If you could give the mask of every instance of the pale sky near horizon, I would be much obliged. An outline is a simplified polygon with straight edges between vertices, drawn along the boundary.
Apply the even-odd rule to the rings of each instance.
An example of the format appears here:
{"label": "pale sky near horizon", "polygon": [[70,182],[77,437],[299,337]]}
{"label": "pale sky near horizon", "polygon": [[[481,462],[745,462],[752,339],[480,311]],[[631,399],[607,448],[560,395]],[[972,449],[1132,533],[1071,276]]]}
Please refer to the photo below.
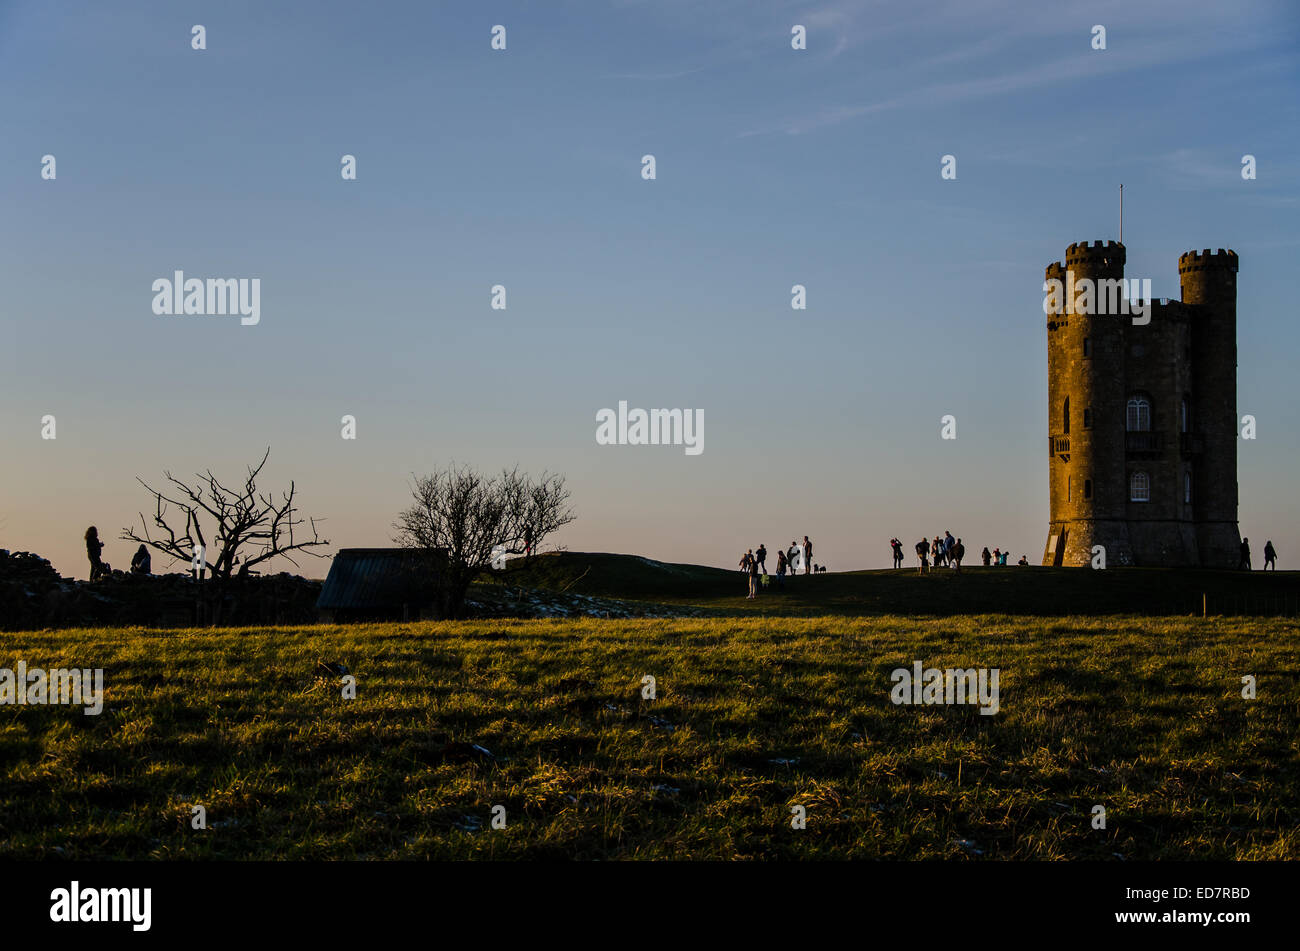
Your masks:
{"label": "pale sky near horizon", "polygon": [[[888,539],[954,532],[974,553],[987,544],[1039,561],[1048,525],[1044,270],[1072,242],[1117,237],[1117,185],[1124,183],[1128,276],[1151,278],[1155,297],[1178,297],[1178,254],[1228,246],[1239,252],[1238,408],[1258,418],[1258,440],[1239,442],[1240,527],[1258,551],[1271,536],[1285,568],[1300,565],[1300,393],[1294,265],[1300,242],[1300,6],[1285,2],[783,2],[764,0],[528,3],[0,2],[0,381],[0,547],[41,552],[64,574],[86,577],[83,530],[97,524],[111,565],[125,567],[135,546],[116,537],[150,501],[135,481],[210,468],[234,479],[270,445],[266,488],[296,480],[302,512],[322,517],[332,548],[388,545],[413,474],[455,463],[564,473],[579,520],[554,540],[566,546],[732,568],[744,549],[812,536],[818,560],[836,571],[889,565]],[[155,316],[151,283],[180,269],[189,276],[261,278],[261,319]],[[704,410],[704,448],[596,445],[596,411],[628,405]],[[791,25],[807,26],[808,50],[791,50]],[[807,286],[807,311],[790,310],[794,283]],[[357,181],[340,179],[342,155],[357,156]],[[956,415],[958,439],[940,440],[940,418]],[[492,285],[506,285],[508,309],[489,308]],[[507,50],[490,49],[492,25],[507,27]],[[957,157],[957,180],[940,179],[942,155]],[[358,439],[340,439],[342,415],[356,416]],[[1242,180],[1242,155],[1256,156],[1258,179]],[[192,25],[205,25],[207,49],[191,50]],[[1107,49],[1091,49],[1093,24],[1107,27]],[[57,417],[57,439],[41,439],[43,415]],[[656,156],[656,181],[640,177],[645,153]],[[56,156],[57,179],[41,180],[45,154]],[[303,574],[322,577],[328,563],[303,560]]]}

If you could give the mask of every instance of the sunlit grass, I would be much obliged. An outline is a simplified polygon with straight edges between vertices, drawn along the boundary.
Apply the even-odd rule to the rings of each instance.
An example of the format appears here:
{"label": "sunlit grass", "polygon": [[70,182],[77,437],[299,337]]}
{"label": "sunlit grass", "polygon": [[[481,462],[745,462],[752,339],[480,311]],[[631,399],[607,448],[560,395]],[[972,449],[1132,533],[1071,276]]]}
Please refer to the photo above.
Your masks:
{"label": "sunlit grass", "polygon": [[[29,858],[937,858],[976,859],[1300,858],[1300,625],[1294,621],[1134,618],[1077,619],[977,616],[947,619],[871,618],[508,621],[221,631],[75,630],[6,634],[0,667],[105,667],[105,713],[97,718],[67,707],[0,707],[0,855]],[[889,671],[919,660],[932,667],[1000,667],[1001,713],[982,717],[973,707],[896,707],[889,702]],[[338,680],[315,676],[317,661],[342,662],[357,678],[357,699],[343,700]],[[190,829],[193,805],[206,808],[208,830]],[[1243,700],[1241,677],[1257,677],[1258,699]],[[506,806],[506,829],[491,829],[491,806]],[[793,805],[807,808],[807,829],[790,828]],[[657,699],[641,700],[641,680],[656,677]],[[1091,828],[1096,803],[1107,808],[1106,830]],[[482,745],[496,761],[453,744]]]}

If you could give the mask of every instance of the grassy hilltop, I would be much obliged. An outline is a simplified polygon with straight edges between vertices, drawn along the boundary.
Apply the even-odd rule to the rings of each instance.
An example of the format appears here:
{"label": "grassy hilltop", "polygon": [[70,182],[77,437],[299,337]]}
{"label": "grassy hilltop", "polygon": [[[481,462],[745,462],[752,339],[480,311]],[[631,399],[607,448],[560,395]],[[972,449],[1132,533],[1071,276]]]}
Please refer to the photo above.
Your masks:
{"label": "grassy hilltop", "polygon": [[747,580],[741,572],[686,564],[669,564],[623,554],[564,552],[511,563],[508,570],[485,581],[550,591],[699,608],[716,615],[867,616],[890,614],[937,616],[997,613],[1043,616],[1090,616],[1116,614],[1164,615],[1201,615],[1203,593],[1211,614],[1300,614],[1300,573],[1152,568],[1132,568],[1103,570],[1007,566],[998,568],[964,566],[960,576],[945,567],[919,577],[914,563],[910,568],[816,574],[788,579],[784,592],[774,586],[756,601],[746,600]]}
{"label": "grassy hilltop", "polygon": [[[582,858],[932,858],[981,859],[1300,858],[1300,624],[1293,620],[1110,617],[1082,619],[973,615],[956,618],[849,617],[495,621],[217,630],[92,629],[5,635],[0,666],[105,667],[105,713],[95,718],[69,707],[0,707],[0,856],[12,858]],[[1000,713],[984,717],[973,707],[898,707],[889,702],[889,671],[919,660],[932,667],[1000,667]],[[318,672],[319,661],[344,664],[357,678],[357,699],[342,700],[338,675]],[[192,805],[205,807],[209,829],[190,829]],[[1258,699],[1241,698],[1241,676],[1258,678]],[[506,806],[506,829],[490,829],[492,806]],[[657,680],[657,699],[641,700],[642,676]],[[795,804],[807,809],[807,829],[790,828]],[[1107,829],[1093,830],[1091,809],[1106,807]],[[714,583],[706,571],[690,581],[704,588]]]}

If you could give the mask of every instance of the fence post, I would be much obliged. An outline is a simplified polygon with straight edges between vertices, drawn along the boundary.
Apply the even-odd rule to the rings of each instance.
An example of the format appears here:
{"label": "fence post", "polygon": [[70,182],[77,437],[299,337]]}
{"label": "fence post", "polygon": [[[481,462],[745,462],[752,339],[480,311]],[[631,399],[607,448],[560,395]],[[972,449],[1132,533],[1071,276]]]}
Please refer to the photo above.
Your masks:
{"label": "fence post", "polygon": [[1207,594],[1203,592],[1202,599],[1202,615],[1205,619],[1208,615],[1207,598]]}

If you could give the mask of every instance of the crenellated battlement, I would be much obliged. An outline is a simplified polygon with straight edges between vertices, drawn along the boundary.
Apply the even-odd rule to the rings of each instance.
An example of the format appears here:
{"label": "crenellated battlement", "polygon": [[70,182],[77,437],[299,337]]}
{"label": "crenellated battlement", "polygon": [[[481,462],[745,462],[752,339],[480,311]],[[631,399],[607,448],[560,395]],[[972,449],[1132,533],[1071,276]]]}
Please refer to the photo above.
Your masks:
{"label": "crenellated battlement", "polygon": [[1084,242],[1072,244],[1068,246],[1065,262],[1066,267],[1083,266],[1123,267],[1126,259],[1126,248],[1118,242],[1097,240],[1091,244]]}
{"label": "crenellated battlement", "polygon": [[1179,256],[1179,274],[1189,271],[1212,269],[1224,269],[1234,271],[1238,271],[1238,254],[1233,250],[1220,248],[1213,253],[1207,248],[1200,252],[1190,251]]}
{"label": "crenellated battlement", "polygon": [[1184,319],[1190,316],[1190,311],[1187,305],[1178,299],[1163,298],[1132,302],[1134,307],[1150,306],[1150,313],[1152,317],[1159,314],[1162,319]]}

